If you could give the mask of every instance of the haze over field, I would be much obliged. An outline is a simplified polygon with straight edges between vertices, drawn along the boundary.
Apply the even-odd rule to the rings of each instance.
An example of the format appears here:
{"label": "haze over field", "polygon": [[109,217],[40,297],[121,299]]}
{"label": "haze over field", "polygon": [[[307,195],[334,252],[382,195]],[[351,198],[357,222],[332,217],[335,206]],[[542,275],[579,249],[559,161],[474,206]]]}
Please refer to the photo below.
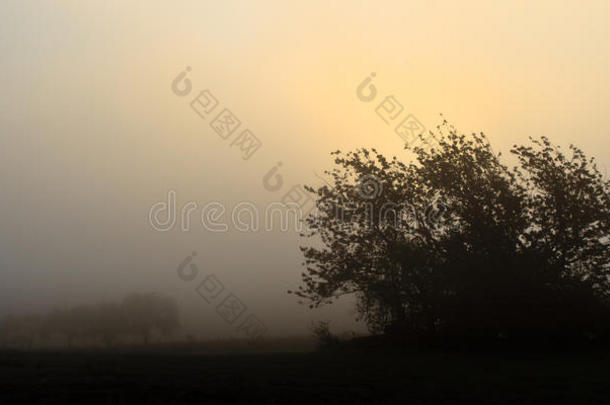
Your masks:
{"label": "haze over field", "polygon": [[[178,277],[177,268],[191,252],[202,277],[212,273],[267,326],[269,335],[304,334],[311,320],[330,319],[337,330],[365,330],[363,325],[354,323],[355,314],[350,301],[311,312],[285,291],[299,285],[303,257],[298,248],[302,241],[297,232],[241,232],[231,224],[230,209],[247,200],[262,210],[299,184],[322,185],[317,175],[332,166],[331,151],[370,147],[408,162],[412,156],[403,150],[403,140],[376,113],[375,108],[390,94],[429,129],[441,122],[440,112],[462,132],[486,132],[495,149],[506,154],[512,145],[526,142],[528,137],[545,135],[561,145],[576,144],[600,162],[603,171],[610,169],[610,92],[609,1],[586,2],[538,1],[489,2],[481,1],[441,2],[312,1],[299,5],[283,2],[142,2],[12,1],[0,4],[0,70],[3,74],[0,101],[0,271],[0,315],[43,312],[96,301],[119,301],[130,291],[156,291],[175,298],[182,311],[184,326],[204,336],[240,336],[234,325],[226,323],[195,291],[198,281],[186,282]],[[224,108],[229,108],[263,145],[246,161],[237,145],[220,137],[190,106],[192,99],[207,88]],[[164,233],[154,229],[148,218],[152,206],[167,199],[170,191],[176,194],[176,225]],[[201,207],[216,200],[228,207],[223,221],[230,225],[227,232],[212,232],[201,225]],[[356,89],[373,71],[377,98],[369,104],[356,97]],[[192,92],[183,98],[172,91],[172,82],[188,66]],[[263,179],[278,164],[283,183],[274,192],[263,186]],[[188,232],[181,229],[180,211],[189,202],[196,202]]]}

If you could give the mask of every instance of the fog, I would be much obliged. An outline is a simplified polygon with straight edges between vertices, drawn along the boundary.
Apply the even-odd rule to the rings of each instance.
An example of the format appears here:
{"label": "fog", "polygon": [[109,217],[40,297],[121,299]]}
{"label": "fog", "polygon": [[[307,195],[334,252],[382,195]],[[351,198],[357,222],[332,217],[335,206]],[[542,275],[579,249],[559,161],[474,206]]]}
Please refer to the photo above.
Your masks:
{"label": "fog", "polygon": [[[377,116],[375,104],[359,100],[355,90],[373,71],[378,100],[393,95],[428,128],[436,126],[443,115],[465,133],[484,131],[498,150],[506,153],[512,144],[525,141],[528,136],[548,135],[561,144],[576,143],[603,165],[610,166],[608,109],[610,105],[609,5],[606,1],[589,2],[587,7],[553,2],[490,4],[486,2],[447,3],[435,2],[390,3],[394,13],[382,12],[376,2],[308,2],[300,7],[284,2],[154,2],[4,1],[0,6],[0,66],[2,86],[0,97],[0,315],[49,312],[82,304],[120,300],[131,292],[156,292],[173,297],[179,305],[184,333],[193,333],[204,338],[239,337],[238,322],[227,322],[216,310],[221,300],[231,292],[244,306],[243,318],[251,314],[264,323],[268,336],[305,335],[312,321],[330,320],[334,330],[364,332],[350,299],[313,311],[286,292],[299,286],[303,259],[298,247],[305,242],[294,229],[265,228],[265,209],[305,183],[316,187],[324,183],[323,171],[332,167],[330,152],[368,146],[409,161],[402,139]],[[259,211],[260,228],[246,230],[232,217],[235,207],[246,201]],[[241,121],[234,134],[219,133],[211,126],[216,115],[226,107]],[[196,290],[210,274],[224,287],[216,301],[207,302]],[[218,103],[209,116],[196,111],[190,103],[206,89]],[[250,156],[235,139],[247,128],[261,144]],[[223,215],[202,221],[212,202],[226,208]],[[198,276],[189,281],[180,277],[179,267],[190,269],[194,263]]]}

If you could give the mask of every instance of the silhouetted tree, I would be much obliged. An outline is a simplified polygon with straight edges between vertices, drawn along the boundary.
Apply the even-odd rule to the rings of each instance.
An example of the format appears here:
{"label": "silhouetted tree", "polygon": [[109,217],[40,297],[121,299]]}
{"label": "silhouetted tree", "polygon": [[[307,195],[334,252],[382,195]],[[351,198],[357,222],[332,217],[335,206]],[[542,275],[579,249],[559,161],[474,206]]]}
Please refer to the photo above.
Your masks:
{"label": "silhouetted tree", "polygon": [[307,218],[311,244],[302,248],[306,269],[303,275],[303,283],[295,293],[308,301],[312,307],[331,302],[341,295],[356,294],[358,311],[373,331],[420,339],[443,338],[465,339],[526,338],[538,335],[545,338],[574,337],[603,334],[608,320],[610,256],[610,183],[603,179],[592,159],[588,159],[580,149],[570,145],[568,156],[546,139],[533,140],[530,146],[516,146],[511,150],[519,165],[508,169],[492,151],[484,134],[461,135],[445,122],[432,135],[439,143],[432,148],[406,147],[415,153],[416,161],[407,165],[396,158],[388,159],[374,150],[363,149],[345,154],[334,152],[337,167],[328,173],[334,185],[308,189],[317,196],[317,212]]}
{"label": "silhouetted tree", "polygon": [[338,337],[333,334],[330,330],[330,321],[319,321],[311,324],[310,328],[313,334],[317,339],[318,349],[324,350],[328,349],[332,349],[338,345],[340,341]]}

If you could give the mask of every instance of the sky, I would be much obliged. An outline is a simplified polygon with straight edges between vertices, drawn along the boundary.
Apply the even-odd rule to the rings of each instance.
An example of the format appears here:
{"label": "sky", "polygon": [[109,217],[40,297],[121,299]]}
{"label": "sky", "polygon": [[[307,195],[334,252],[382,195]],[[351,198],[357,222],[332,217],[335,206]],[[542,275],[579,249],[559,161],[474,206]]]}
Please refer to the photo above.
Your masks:
{"label": "sky", "polygon": [[[261,211],[300,184],[322,185],[317,175],[332,167],[331,151],[368,147],[410,161],[402,140],[376,112],[381,102],[392,95],[403,107],[399,120],[410,113],[428,130],[441,123],[440,113],[463,133],[486,132],[495,150],[507,153],[511,146],[542,135],[563,146],[573,143],[598,160],[603,172],[610,166],[610,78],[610,1],[310,1],[301,3],[280,1],[49,1],[7,0],[0,2],[0,219],[0,313],[41,312],[90,301],[117,300],[131,291],[155,291],[176,297],[185,315],[185,323],[207,336],[238,336],[235,325],[229,324],[196,291],[199,281],[186,282],[177,276],[177,268],[192,252],[201,277],[213,275],[268,327],[269,335],[306,333],[310,321],[328,319],[339,330],[362,330],[349,300],[312,312],[285,292],[299,285],[302,258],[298,247],[304,242],[296,232],[242,232],[231,225],[226,232],[212,232],[198,219],[205,205],[215,201],[226,207],[225,223],[236,205],[247,201]],[[188,231],[180,217],[173,228],[160,232],[149,220],[151,209],[175,193],[177,217],[188,203],[195,207]],[[227,107],[242,124],[225,140],[210,126],[216,114]],[[204,89],[219,103],[209,116],[200,116],[190,105]],[[247,160],[235,139],[246,128],[262,144]],[[368,77],[377,90],[376,98],[368,103],[357,97],[357,87]],[[278,163],[283,185],[272,191],[262,181]],[[184,71],[192,89],[185,95],[175,94],[186,87],[183,79],[171,84]]]}

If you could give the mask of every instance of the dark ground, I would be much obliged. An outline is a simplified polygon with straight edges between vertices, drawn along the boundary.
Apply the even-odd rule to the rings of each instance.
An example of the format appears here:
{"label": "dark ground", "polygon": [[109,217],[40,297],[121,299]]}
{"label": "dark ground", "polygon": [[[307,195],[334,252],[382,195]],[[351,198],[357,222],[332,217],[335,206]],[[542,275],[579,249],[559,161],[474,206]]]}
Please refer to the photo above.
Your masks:
{"label": "dark ground", "polygon": [[181,403],[222,404],[388,404],[456,403],[515,404],[541,403],[564,404],[610,403],[610,352],[602,351],[556,354],[551,353],[537,354],[519,352],[511,354],[468,353],[430,351],[425,352],[344,350],[335,352],[247,354],[200,354],[182,350],[150,349],[144,350],[0,351],[0,403],[56,404],[63,403],[102,404],[177,404]]}

